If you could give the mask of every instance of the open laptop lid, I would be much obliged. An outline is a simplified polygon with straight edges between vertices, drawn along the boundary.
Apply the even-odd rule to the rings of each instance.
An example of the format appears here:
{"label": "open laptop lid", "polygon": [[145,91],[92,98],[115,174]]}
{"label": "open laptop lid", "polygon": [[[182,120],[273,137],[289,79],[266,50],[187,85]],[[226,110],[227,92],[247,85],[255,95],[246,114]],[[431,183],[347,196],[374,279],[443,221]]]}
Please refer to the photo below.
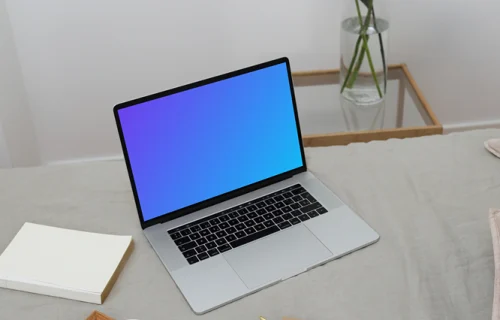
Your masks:
{"label": "open laptop lid", "polygon": [[142,228],[177,218],[280,181],[307,170],[289,62],[288,58],[282,58],[120,104],[114,107],[114,114]]}

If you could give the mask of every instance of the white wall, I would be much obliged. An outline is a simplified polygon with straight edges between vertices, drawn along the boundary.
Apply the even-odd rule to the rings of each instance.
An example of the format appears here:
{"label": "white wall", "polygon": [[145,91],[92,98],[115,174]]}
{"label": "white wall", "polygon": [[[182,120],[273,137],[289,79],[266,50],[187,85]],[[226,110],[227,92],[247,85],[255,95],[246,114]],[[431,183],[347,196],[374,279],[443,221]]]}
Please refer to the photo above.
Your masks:
{"label": "white wall", "polygon": [[[46,162],[86,157],[110,156],[121,153],[111,110],[116,103],[269,59],[285,55],[290,57],[295,70],[338,68],[338,49],[341,0],[258,0],[248,1],[220,0],[200,1],[146,0],[44,0],[6,0],[13,28],[30,104],[33,113],[42,159]],[[498,80],[500,62],[498,58],[497,19],[500,3],[492,0],[421,0],[417,1],[389,0],[392,21],[390,59],[392,63],[406,62],[441,120],[446,124],[500,119]]]}
{"label": "white wall", "polygon": [[0,125],[0,168],[10,168],[12,165],[9,152],[8,149],[5,139],[2,127]]}
{"label": "white wall", "polygon": [[5,166],[25,166],[38,165],[40,161],[37,142],[35,136],[35,132],[30,110],[28,104],[19,62],[13,38],[10,24],[4,0],[0,0],[0,167]]}

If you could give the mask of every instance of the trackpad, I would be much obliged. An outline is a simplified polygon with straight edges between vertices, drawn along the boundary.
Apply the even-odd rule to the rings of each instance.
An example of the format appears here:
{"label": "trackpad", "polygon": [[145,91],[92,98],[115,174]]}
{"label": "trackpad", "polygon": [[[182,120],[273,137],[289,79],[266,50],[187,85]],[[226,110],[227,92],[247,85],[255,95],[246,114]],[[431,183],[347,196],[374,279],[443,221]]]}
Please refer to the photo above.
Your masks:
{"label": "trackpad", "polygon": [[223,254],[227,261],[240,277],[249,289],[253,289],[267,285],[283,279],[283,280],[305,271],[309,268],[332,257],[332,253],[303,225],[298,225],[241,247]]}

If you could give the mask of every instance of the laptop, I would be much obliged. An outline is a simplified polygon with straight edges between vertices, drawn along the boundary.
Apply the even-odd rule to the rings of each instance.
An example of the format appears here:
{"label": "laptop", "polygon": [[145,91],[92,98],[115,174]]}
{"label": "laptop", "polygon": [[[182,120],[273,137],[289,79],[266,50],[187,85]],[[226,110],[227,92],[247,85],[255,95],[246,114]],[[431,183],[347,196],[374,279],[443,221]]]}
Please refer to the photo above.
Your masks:
{"label": "laptop", "polygon": [[286,57],[116,105],[114,112],[139,217],[144,234],[195,314],[202,314],[376,242],[380,236],[307,169],[289,61]]}

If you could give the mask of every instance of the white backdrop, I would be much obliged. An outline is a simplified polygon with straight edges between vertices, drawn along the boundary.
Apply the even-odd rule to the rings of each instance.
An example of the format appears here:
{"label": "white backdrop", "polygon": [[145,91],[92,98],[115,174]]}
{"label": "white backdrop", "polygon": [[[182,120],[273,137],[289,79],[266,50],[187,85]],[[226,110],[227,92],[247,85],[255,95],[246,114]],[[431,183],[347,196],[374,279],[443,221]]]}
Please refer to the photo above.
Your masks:
{"label": "white backdrop", "polygon": [[3,0],[0,0],[0,167],[5,166],[9,166],[11,163],[17,166],[27,166],[39,164],[39,156],[34,127],[23,81],[20,66],[15,47],[10,24]]}
{"label": "white backdrop", "polygon": [[5,139],[2,127],[0,126],[0,168],[7,168],[11,167],[12,163],[11,162],[10,155]]}
{"label": "white backdrop", "polygon": [[[6,0],[43,162],[117,155],[120,151],[111,110],[116,103],[280,56],[289,56],[294,70],[337,68],[340,18],[340,0],[212,0],[208,1],[138,0]],[[467,122],[500,120],[498,80],[500,69],[497,17],[500,9],[500,2],[491,0],[383,0],[389,2],[391,15],[391,31],[390,63],[406,62],[442,122],[451,125]],[[303,122],[308,122],[307,111],[303,111]]]}

